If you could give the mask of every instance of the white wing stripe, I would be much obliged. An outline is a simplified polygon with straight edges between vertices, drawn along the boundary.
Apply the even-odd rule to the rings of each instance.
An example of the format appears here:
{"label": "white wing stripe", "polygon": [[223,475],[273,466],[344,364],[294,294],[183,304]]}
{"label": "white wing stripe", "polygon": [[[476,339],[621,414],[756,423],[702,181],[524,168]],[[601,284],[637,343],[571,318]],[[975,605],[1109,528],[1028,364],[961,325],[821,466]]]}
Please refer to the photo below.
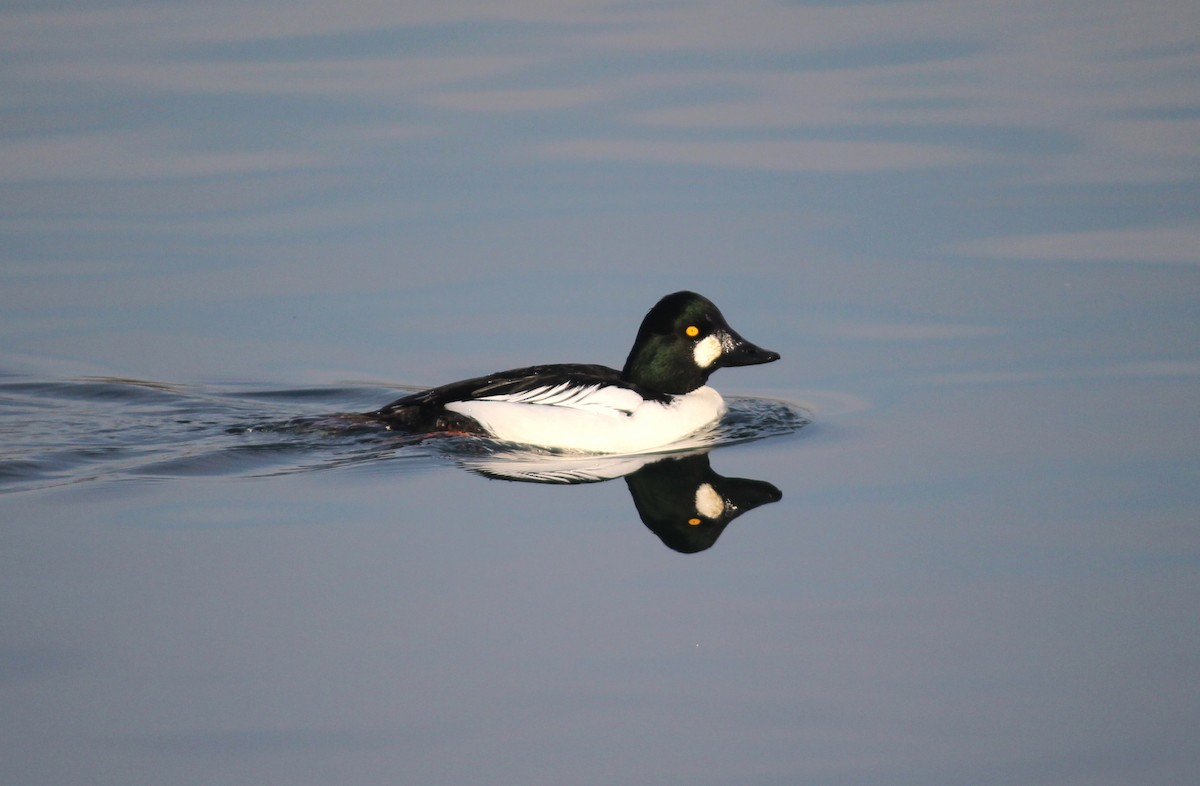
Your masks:
{"label": "white wing stripe", "polygon": [[543,386],[513,393],[484,396],[475,400],[521,404],[555,406],[583,409],[594,409],[615,410],[630,414],[642,401],[641,396],[634,391],[616,386],[604,386],[597,384],[582,386],[573,386],[569,383],[565,382],[554,386]]}

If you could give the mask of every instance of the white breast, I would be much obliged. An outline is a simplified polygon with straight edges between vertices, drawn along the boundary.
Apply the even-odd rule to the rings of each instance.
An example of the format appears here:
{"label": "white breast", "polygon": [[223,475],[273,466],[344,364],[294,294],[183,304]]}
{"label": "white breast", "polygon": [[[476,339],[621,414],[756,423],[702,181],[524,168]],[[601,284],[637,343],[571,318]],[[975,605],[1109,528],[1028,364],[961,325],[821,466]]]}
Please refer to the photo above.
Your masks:
{"label": "white breast", "polygon": [[635,453],[667,446],[717,421],[726,411],[720,393],[706,386],[663,403],[645,400],[634,391],[619,387],[595,386],[576,388],[560,385],[504,396],[495,396],[447,404],[446,409],[473,418],[498,439],[537,446],[602,453]]}

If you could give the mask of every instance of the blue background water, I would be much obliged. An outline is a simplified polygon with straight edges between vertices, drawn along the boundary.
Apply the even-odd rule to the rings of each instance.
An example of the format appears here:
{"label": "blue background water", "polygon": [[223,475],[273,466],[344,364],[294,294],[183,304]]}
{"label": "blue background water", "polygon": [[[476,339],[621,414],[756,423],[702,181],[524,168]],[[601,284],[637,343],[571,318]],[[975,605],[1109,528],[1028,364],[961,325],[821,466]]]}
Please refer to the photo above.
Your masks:
{"label": "blue background water", "polygon": [[[277,3],[21,2],[0,10],[0,450],[0,781],[25,784],[290,783],[1124,784],[1189,782],[1200,765],[1194,742],[1200,699],[1200,12],[1194,2],[565,3]],[[439,449],[396,446],[348,431],[245,431],[247,427],[379,406],[398,390],[546,360],[621,364],[642,313],[663,293],[687,287],[709,294],[744,335],[782,353],[783,362],[714,376],[725,393],[789,400],[815,416],[799,433],[712,451],[714,471],[772,482],[784,496],[732,523],[713,548],[687,557],[668,549],[639,521],[623,481],[559,487],[485,479]]]}

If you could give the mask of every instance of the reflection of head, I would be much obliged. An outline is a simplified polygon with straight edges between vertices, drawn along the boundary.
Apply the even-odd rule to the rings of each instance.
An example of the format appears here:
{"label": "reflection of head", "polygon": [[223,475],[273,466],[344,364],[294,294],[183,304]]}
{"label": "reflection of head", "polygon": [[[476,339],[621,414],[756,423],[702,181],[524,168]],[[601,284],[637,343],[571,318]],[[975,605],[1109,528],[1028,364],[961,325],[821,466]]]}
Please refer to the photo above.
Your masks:
{"label": "reflection of head", "polygon": [[763,481],[720,476],[711,469],[707,453],[676,458],[667,458],[645,466],[625,478],[639,514],[643,521],[669,548],[684,553],[694,553],[711,548],[728,523],[746,511],[781,499],[782,493],[774,486]]}

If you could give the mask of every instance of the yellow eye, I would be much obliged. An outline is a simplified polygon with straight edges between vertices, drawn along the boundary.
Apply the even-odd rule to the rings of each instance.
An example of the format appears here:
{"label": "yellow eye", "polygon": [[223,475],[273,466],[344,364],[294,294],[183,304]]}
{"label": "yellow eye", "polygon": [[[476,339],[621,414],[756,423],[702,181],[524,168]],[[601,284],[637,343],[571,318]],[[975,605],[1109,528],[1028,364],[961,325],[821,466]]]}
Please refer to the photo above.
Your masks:
{"label": "yellow eye", "polygon": [[690,525],[695,526],[699,525],[702,519],[695,517],[689,519],[687,523]]}
{"label": "yellow eye", "polygon": [[685,330],[686,335],[690,337],[696,337],[700,333],[700,329],[694,325],[689,325]]}

